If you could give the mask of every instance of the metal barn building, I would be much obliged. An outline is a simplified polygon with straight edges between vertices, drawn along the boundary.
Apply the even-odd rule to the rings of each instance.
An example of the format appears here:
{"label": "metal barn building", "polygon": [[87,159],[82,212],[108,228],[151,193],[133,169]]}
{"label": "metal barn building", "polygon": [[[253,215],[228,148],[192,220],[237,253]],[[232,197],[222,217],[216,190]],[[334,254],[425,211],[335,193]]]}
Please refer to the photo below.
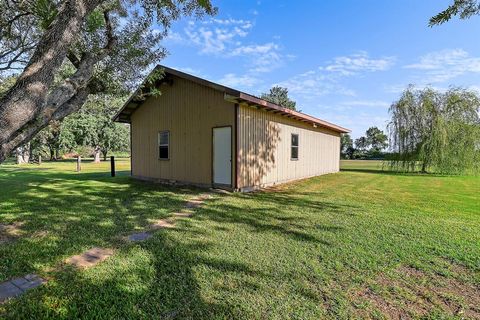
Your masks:
{"label": "metal barn building", "polygon": [[131,123],[131,172],[133,177],[146,180],[248,191],[258,188],[339,171],[340,153],[340,135],[350,130],[302,113],[290,110],[245,93],[163,66],[157,66],[164,71],[164,77],[155,84],[162,94],[140,99],[145,86],[134,93],[115,117],[115,121]]}

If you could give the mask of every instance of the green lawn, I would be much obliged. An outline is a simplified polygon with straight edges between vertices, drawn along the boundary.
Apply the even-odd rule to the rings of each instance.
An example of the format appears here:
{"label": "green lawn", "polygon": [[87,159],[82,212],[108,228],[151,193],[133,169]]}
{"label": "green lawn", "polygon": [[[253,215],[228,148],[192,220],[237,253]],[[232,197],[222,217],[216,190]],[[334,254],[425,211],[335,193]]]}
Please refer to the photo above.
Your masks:
{"label": "green lawn", "polygon": [[[0,224],[15,226],[0,238],[0,282],[34,272],[48,279],[48,283],[0,306],[0,318],[26,318],[207,319],[291,319],[412,317],[417,318],[480,318],[480,178],[391,173],[380,171],[381,163],[372,161],[347,161],[342,164],[344,171],[282,186],[270,191],[245,194],[220,194],[207,201],[191,219],[178,222],[176,229],[157,231],[153,238],[141,243],[124,243],[119,236],[147,226],[154,219],[162,218],[181,208],[187,199],[204,191],[193,189],[168,187],[135,181],[128,177],[128,161],[118,162],[119,176],[109,177],[109,164],[84,163],[82,173],[76,173],[74,161],[22,166],[0,165]],[[115,248],[114,256],[89,270],[78,270],[65,266],[63,260],[95,246]]]}

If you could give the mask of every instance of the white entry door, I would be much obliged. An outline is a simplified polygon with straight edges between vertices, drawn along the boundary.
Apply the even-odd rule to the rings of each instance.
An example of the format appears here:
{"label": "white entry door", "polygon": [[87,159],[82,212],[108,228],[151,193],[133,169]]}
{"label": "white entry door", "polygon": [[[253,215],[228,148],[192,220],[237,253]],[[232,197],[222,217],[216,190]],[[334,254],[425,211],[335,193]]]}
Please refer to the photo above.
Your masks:
{"label": "white entry door", "polygon": [[232,159],[231,158],[231,127],[223,127],[219,128],[213,128],[213,184],[227,185],[231,186]]}

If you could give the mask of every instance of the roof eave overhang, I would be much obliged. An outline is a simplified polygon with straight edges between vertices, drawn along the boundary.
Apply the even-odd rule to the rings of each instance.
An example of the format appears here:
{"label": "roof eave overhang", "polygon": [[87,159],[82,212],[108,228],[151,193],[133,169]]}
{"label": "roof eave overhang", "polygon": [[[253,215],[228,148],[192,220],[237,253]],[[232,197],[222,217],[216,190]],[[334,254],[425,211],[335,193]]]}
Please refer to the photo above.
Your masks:
{"label": "roof eave overhang", "polygon": [[226,94],[225,97],[226,100],[237,103],[245,103],[248,105],[255,106],[299,121],[307,123],[341,133],[350,133],[351,130],[342,127],[297,111],[286,108],[280,106],[259,98],[242,92],[238,92],[238,95],[232,95]]}
{"label": "roof eave overhang", "polygon": [[[245,103],[252,106],[256,106],[266,110],[271,111],[296,120],[312,124],[314,126],[319,126],[340,133],[347,133],[351,132],[350,130],[323,120],[311,116],[300,112],[285,108],[262,99],[219,84],[214,83],[174,69],[159,65],[153,70],[163,69],[166,75],[170,74],[211,88],[219,91],[224,92],[225,100],[235,103]],[[144,81],[135,92],[130,97],[124,105],[113,118],[114,121],[126,123],[130,123],[133,112],[143,103],[144,99],[139,98],[142,88],[146,88],[146,84]]]}

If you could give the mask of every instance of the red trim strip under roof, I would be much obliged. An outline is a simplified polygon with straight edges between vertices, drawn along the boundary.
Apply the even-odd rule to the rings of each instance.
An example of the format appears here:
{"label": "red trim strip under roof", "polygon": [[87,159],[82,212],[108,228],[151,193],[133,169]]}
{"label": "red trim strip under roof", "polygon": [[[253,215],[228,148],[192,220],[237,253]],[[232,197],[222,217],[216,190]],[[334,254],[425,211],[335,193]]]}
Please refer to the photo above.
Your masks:
{"label": "red trim strip under roof", "polygon": [[294,118],[298,120],[305,120],[303,121],[314,123],[326,128],[343,133],[347,133],[351,132],[350,130],[323,120],[314,117],[294,110],[288,109],[272,103],[260,98],[244,93],[240,92],[239,99],[247,101],[268,110],[275,110],[285,115],[289,115]]}
{"label": "red trim strip under roof", "polygon": [[[166,74],[170,74],[223,92],[236,100],[238,99],[257,106],[267,110],[273,110],[285,116],[293,118],[297,120],[314,124],[341,133],[347,133],[351,132],[350,130],[340,126],[331,123],[300,112],[288,109],[254,96],[201,78],[167,67],[159,65],[155,69],[163,69]],[[115,121],[124,122],[130,122],[130,115],[142,103],[134,102],[135,95],[138,94],[139,88],[130,97],[125,104],[113,118]]]}

